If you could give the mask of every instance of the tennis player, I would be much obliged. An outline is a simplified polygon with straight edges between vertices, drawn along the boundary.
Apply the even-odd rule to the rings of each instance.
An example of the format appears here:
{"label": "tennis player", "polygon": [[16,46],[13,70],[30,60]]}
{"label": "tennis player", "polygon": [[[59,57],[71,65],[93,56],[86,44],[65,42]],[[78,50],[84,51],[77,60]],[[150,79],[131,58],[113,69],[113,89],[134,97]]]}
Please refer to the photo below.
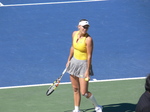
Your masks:
{"label": "tennis player", "polygon": [[67,71],[70,75],[70,78],[72,85],[74,93],[74,104],[75,108],[74,108],[73,112],[80,112],[80,108],[79,110],[81,98],[81,94],[91,101],[92,103],[95,107],[96,112],[102,112],[102,106],[98,105],[98,104],[92,93],[88,91],[88,86],[91,74],[92,76],[93,74],[91,65],[92,61],[93,41],[91,37],[87,32],[90,26],[88,20],[84,19],[83,19],[79,21],[78,27],[78,31],[74,31],[72,35],[72,45],[70,49],[70,52],[66,66],[68,67],[67,70]]}

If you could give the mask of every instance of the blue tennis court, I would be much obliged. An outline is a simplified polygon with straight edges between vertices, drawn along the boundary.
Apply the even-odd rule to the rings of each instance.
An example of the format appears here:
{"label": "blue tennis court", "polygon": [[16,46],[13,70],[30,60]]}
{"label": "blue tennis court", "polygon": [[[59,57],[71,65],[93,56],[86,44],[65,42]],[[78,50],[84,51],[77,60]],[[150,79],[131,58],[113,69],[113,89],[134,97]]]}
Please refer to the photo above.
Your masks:
{"label": "blue tennis court", "polygon": [[[58,77],[65,67],[71,44],[71,35],[73,31],[77,29],[78,20],[85,18],[90,21],[90,26],[89,33],[93,38],[94,42],[93,63],[94,75],[92,79],[102,80],[107,79],[129,78],[136,77],[145,77],[150,71],[150,34],[150,0],[126,0],[124,1],[116,0],[98,1],[90,0],[86,2],[77,0],[76,1],[44,0],[9,0],[10,1],[1,0],[0,1],[3,6],[0,6],[0,74],[0,87],[24,85],[38,84],[51,83]],[[64,82],[69,82],[69,76],[67,73],[62,80]],[[23,4],[20,6],[16,5],[18,4]],[[33,4],[38,3],[40,4]]]}

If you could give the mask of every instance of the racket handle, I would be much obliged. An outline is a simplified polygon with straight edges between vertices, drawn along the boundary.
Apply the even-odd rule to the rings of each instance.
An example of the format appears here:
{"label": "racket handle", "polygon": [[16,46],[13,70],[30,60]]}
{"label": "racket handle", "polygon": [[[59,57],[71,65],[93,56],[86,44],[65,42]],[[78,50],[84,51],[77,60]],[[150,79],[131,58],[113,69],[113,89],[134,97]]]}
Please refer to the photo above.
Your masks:
{"label": "racket handle", "polygon": [[66,67],[62,73],[62,74],[58,79],[59,82],[61,79],[65,73],[67,69]]}
{"label": "racket handle", "polygon": [[66,72],[67,68],[66,67],[62,73],[63,74]]}

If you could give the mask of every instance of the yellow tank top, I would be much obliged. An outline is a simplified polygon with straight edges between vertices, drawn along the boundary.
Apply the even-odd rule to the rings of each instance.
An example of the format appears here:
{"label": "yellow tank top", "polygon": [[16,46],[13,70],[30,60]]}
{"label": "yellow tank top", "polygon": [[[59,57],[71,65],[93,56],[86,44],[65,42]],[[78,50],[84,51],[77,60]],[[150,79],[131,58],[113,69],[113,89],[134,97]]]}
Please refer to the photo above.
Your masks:
{"label": "yellow tank top", "polygon": [[80,38],[77,42],[78,37],[78,33],[80,32],[77,32],[73,38],[73,42],[74,52],[74,57],[79,60],[87,60],[87,54],[86,41],[86,37],[84,37]]}

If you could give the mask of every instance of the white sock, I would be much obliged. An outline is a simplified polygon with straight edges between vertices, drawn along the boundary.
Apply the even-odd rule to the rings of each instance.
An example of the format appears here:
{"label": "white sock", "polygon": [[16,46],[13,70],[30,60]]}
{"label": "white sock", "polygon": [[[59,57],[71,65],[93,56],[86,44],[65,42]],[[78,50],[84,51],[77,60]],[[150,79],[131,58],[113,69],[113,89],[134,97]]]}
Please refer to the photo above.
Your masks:
{"label": "white sock", "polygon": [[92,94],[88,99],[92,102],[95,107],[98,107],[98,104],[94,96]]}
{"label": "white sock", "polygon": [[79,106],[75,106],[75,110],[78,111],[79,110]]}

